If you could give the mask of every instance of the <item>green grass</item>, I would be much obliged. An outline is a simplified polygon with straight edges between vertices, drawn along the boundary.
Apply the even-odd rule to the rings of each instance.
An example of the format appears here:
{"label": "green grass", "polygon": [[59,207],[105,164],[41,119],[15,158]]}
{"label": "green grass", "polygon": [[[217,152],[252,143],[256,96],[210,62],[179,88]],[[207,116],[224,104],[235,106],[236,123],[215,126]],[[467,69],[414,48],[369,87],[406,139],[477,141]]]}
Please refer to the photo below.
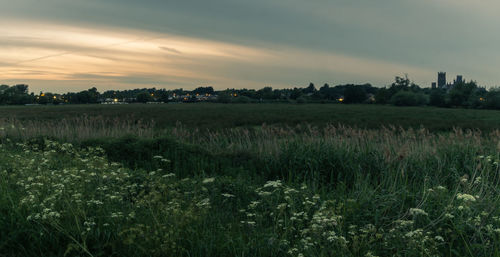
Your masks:
{"label": "green grass", "polygon": [[276,124],[292,126],[299,124],[306,123],[317,126],[323,126],[327,124],[338,124],[369,129],[392,125],[407,128],[411,127],[416,128],[422,126],[432,131],[443,131],[450,130],[454,127],[487,131],[500,128],[500,111],[488,110],[451,109],[427,107],[401,107],[370,105],[313,104],[296,105],[291,104],[175,104],[153,105],[135,104],[115,106],[103,105],[32,106],[8,106],[0,107],[0,117],[7,118],[14,118],[22,121],[29,120],[44,120],[56,122],[62,119],[70,119],[79,118],[85,115],[93,117],[101,116],[108,120],[118,117],[133,120],[142,119],[146,121],[154,120],[156,128],[174,127],[178,121],[187,127],[200,129],[207,128],[215,129],[226,128],[259,126],[263,124]]}
{"label": "green grass", "polygon": [[[491,122],[498,114],[490,111],[373,106],[315,105],[237,105],[188,105],[72,106],[4,107],[15,120],[4,121],[0,136],[0,256],[374,256],[500,256],[500,133]],[[404,126],[397,117],[408,116],[409,129],[392,128],[373,118],[368,119],[370,113]],[[482,130],[452,130],[454,124],[466,124],[468,128],[475,128],[474,117],[484,121],[487,126]],[[357,124],[358,128],[339,125],[329,119],[340,113]],[[155,119],[155,124],[129,122],[128,114]],[[205,113],[220,114],[219,124],[211,124]],[[417,124],[417,115],[433,126],[430,131]],[[72,121],[61,121],[65,117],[74,117]],[[92,119],[92,112],[103,116]],[[178,119],[183,125],[174,125]]]}

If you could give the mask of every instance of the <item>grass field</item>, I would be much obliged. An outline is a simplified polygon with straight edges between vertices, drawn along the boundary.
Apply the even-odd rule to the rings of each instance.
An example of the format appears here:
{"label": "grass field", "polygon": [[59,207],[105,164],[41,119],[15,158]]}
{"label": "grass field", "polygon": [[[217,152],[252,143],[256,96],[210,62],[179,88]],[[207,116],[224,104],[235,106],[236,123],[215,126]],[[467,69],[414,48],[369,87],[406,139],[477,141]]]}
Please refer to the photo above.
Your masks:
{"label": "grass field", "polygon": [[63,119],[70,119],[79,118],[85,115],[93,117],[100,116],[106,119],[142,119],[146,121],[154,120],[157,128],[174,127],[177,121],[188,127],[201,129],[206,128],[214,129],[247,126],[260,126],[264,123],[269,125],[278,124],[293,126],[305,123],[316,126],[323,126],[327,124],[341,124],[353,127],[372,129],[392,125],[407,128],[411,127],[416,128],[422,126],[432,131],[442,130],[440,131],[450,130],[454,127],[487,131],[500,128],[500,111],[490,110],[456,109],[425,107],[402,107],[371,105],[310,104],[303,105],[285,104],[174,104],[152,105],[137,104],[123,105],[77,105],[55,106],[14,106],[0,107],[0,117],[31,121],[36,120],[57,121]]}
{"label": "grass field", "polygon": [[[0,123],[0,256],[344,256],[500,256],[500,149],[499,112],[492,111],[422,108],[402,108],[368,105],[299,105],[273,104],[251,105],[187,104],[183,105],[71,106],[1,107],[0,112],[4,118]],[[456,126],[473,130],[452,129]]]}

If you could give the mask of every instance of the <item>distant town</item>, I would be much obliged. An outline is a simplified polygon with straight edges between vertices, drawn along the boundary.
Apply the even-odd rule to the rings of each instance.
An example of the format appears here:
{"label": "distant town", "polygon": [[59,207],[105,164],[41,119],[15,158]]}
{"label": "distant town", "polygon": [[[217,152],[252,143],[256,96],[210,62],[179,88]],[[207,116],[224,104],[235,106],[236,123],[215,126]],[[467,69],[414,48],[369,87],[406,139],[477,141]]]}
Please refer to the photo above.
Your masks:
{"label": "distant town", "polygon": [[284,89],[274,89],[270,87],[265,87],[261,89],[235,89],[215,90],[210,86],[203,86],[192,90],[176,89],[172,90],[152,88],[147,88],[127,90],[108,90],[101,93],[95,87],[79,92],[72,92],[61,94],[42,92],[38,94],[28,93],[28,85],[22,84],[12,86],[0,85],[0,104],[7,105],[88,104],[120,104],[143,103],[150,104],[212,102],[225,103],[256,103],[277,102],[301,104],[305,103],[382,104],[390,104],[398,106],[426,106],[475,108],[500,109],[500,92],[497,88],[487,89],[478,85],[475,81],[465,81],[462,75],[458,75],[452,82],[448,83],[446,77],[446,72],[437,72],[437,82],[433,82],[430,87],[421,87],[413,82],[407,77],[396,77],[392,84],[381,88],[375,87],[368,83],[364,84],[347,84],[332,86],[326,83],[319,87],[312,83],[305,87],[296,87]]}

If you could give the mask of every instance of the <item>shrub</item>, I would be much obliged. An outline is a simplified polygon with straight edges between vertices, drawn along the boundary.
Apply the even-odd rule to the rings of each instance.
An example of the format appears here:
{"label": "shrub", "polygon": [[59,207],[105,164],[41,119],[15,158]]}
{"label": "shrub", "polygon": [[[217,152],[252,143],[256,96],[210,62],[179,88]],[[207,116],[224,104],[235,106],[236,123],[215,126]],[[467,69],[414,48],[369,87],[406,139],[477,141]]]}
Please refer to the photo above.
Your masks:
{"label": "shrub", "polygon": [[496,89],[491,89],[488,93],[485,100],[485,107],[491,109],[500,109],[500,89],[498,88]]}
{"label": "shrub", "polygon": [[436,106],[441,107],[446,105],[445,98],[445,93],[443,90],[439,89],[433,89],[431,92],[430,97],[429,104],[433,106]]}
{"label": "shrub", "polygon": [[232,101],[235,103],[243,103],[243,104],[252,102],[252,99],[246,96],[240,96],[236,98]]}
{"label": "shrub", "polygon": [[296,101],[298,104],[303,104],[308,102],[306,101],[308,101],[306,97],[302,96],[298,97]]}
{"label": "shrub", "polygon": [[419,93],[415,93],[408,91],[399,91],[399,92],[392,96],[390,100],[390,103],[397,106],[418,106],[427,104],[428,101],[426,96],[423,94]]}

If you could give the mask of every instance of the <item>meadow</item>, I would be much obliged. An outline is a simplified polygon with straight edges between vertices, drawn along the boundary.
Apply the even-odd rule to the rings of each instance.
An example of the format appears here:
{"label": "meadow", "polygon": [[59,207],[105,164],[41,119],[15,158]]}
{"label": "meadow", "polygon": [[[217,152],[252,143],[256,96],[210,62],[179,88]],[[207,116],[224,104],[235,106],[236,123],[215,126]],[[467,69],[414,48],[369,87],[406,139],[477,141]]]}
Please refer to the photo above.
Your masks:
{"label": "meadow", "polygon": [[500,111],[418,108],[403,108],[367,105],[304,105],[270,104],[253,105],[185,104],[186,105],[61,106],[0,107],[0,135],[0,256],[500,256],[500,170],[498,166],[500,155]]}
{"label": "meadow", "polygon": [[198,104],[164,104],[152,105],[140,104],[118,105],[84,105],[28,106],[0,106],[0,118],[5,119],[15,119],[21,121],[41,121],[56,124],[62,120],[78,120],[83,117],[101,117],[109,121],[114,119],[132,121],[142,120],[147,122],[154,121],[154,126],[161,129],[175,126],[178,121],[184,126],[196,129],[213,129],[260,126],[264,124],[270,125],[293,126],[306,123],[313,126],[324,126],[328,124],[340,124],[352,127],[371,129],[375,129],[392,125],[397,127],[410,128],[418,128],[422,126],[431,131],[448,131],[456,127],[464,129],[477,129],[488,131],[500,128],[500,112],[495,110],[460,109],[427,107],[400,107],[376,105],[313,104],[226,104],[200,103]]}

